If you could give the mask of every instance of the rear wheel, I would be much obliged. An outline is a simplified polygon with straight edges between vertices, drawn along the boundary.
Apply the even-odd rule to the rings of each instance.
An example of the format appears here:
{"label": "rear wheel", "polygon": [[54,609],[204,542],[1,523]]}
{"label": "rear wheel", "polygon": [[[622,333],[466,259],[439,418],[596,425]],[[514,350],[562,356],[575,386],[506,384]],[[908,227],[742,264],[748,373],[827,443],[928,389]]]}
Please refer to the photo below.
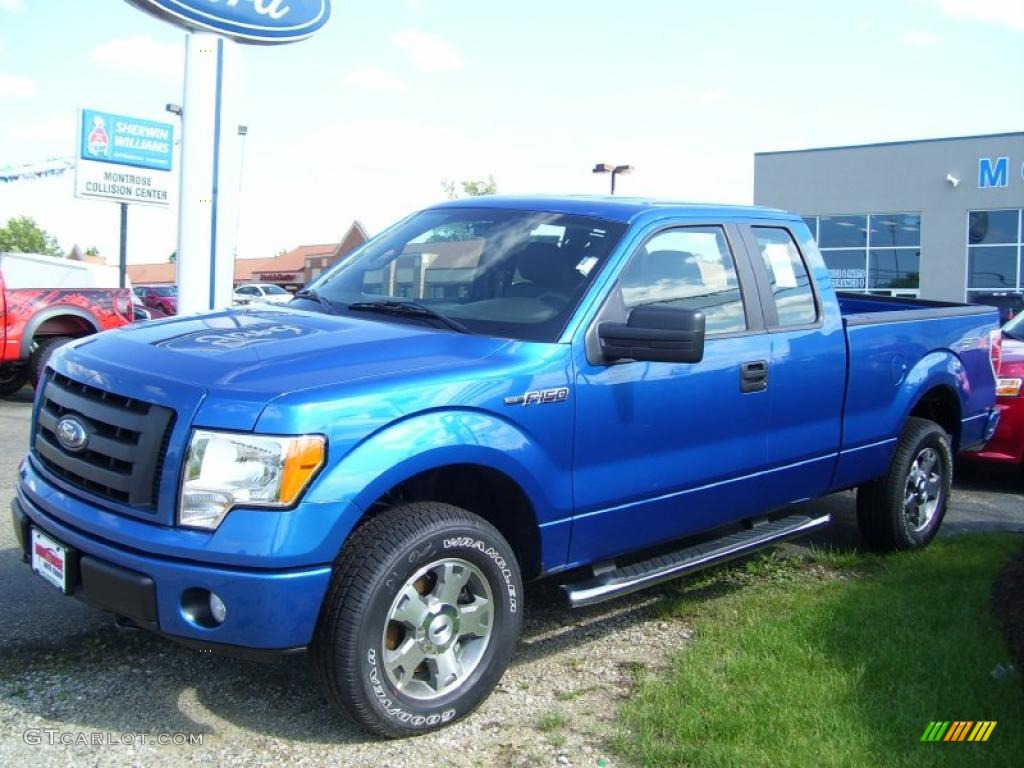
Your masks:
{"label": "rear wheel", "polygon": [[949,435],[938,425],[927,419],[910,418],[902,432],[887,475],[860,487],[857,496],[857,511],[860,530],[866,542],[873,548],[887,550],[922,548],[928,544],[938,531],[945,514],[950,493],[953,461]]}
{"label": "rear wheel", "polygon": [[6,364],[0,366],[0,396],[9,396],[15,394],[22,389],[29,377],[29,373],[28,368],[24,365]]}
{"label": "rear wheel", "polygon": [[31,384],[33,388],[37,386],[42,377],[48,362],[57,348],[73,340],[75,337],[65,336],[47,336],[37,341],[35,348],[31,355],[28,366]]}
{"label": "rear wheel", "polygon": [[310,651],[316,675],[330,702],[366,729],[383,736],[400,737],[432,731],[467,716],[485,700],[506,670],[521,627],[522,582],[512,549],[495,527],[475,515],[451,505],[421,501],[386,510],[357,529],[339,556]]}

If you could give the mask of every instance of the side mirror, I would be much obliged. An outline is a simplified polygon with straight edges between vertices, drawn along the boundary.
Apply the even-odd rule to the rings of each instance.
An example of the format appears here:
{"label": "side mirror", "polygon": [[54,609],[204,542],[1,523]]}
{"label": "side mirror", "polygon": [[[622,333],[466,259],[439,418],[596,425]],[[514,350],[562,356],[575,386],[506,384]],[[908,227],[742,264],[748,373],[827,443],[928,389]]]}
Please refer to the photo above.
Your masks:
{"label": "side mirror", "polygon": [[626,323],[603,322],[599,324],[598,333],[602,354],[606,360],[625,359],[654,362],[697,363],[703,359],[705,336],[705,314],[700,311],[660,306],[639,306],[632,310]]}

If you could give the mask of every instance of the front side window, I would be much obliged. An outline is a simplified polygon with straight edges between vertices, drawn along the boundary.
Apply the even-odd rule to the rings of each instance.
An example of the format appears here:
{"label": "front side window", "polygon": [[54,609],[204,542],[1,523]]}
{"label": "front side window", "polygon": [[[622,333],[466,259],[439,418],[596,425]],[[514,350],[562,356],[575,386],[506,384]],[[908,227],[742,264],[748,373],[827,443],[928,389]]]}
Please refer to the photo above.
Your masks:
{"label": "front side window", "polygon": [[774,227],[752,227],[768,274],[776,308],[778,324],[783,327],[813,324],[817,318],[817,308],[808,272],[796,244],[788,230]]}
{"label": "front side window", "polygon": [[275,285],[266,285],[262,287],[264,295],[276,295],[287,294],[287,291],[283,288],[279,286]]}
{"label": "front side window", "polygon": [[747,326],[742,295],[738,283],[734,260],[722,227],[686,227],[666,231],[654,236],[634,255],[622,275],[620,285],[623,301],[627,310],[644,305],[662,305],[704,312],[707,334],[745,332]]}
{"label": "front side window", "polygon": [[622,223],[558,213],[497,209],[441,208],[417,213],[341,261],[309,286],[337,312],[387,322],[414,322],[407,313],[376,313],[366,305],[390,301],[421,305],[474,333],[532,341],[554,342],[626,228]]}

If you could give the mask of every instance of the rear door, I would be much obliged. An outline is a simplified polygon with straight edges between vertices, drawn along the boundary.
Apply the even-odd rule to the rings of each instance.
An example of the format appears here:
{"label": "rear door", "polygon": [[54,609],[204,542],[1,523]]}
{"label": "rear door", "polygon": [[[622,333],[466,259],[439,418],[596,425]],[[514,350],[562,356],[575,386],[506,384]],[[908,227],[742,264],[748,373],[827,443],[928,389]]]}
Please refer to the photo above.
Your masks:
{"label": "rear door", "polygon": [[784,221],[752,224],[741,227],[760,290],[771,347],[770,358],[770,413],[767,434],[767,458],[771,472],[766,475],[759,491],[767,506],[775,507],[821,495],[828,489],[841,439],[841,421],[846,382],[846,339],[838,311],[827,313],[824,298],[830,291],[827,274],[821,261],[819,273],[812,276],[809,264],[816,263],[809,252],[814,246],[805,225]]}
{"label": "rear door", "polygon": [[[760,506],[756,473],[765,467],[770,392],[757,382],[756,370],[767,371],[772,345],[762,320],[757,288],[737,228],[727,224],[680,224],[654,226],[635,248],[605,302],[589,326],[585,344],[577,344],[574,396],[577,410],[574,457],[575,512],[570,557],[571,562],[588,562],[662,542],[744,517]],[[600,321],[625,322],[632,308],[650,303],[705,311],[708,332],[703,361],[693,364],[602,360],[595,332]]]}

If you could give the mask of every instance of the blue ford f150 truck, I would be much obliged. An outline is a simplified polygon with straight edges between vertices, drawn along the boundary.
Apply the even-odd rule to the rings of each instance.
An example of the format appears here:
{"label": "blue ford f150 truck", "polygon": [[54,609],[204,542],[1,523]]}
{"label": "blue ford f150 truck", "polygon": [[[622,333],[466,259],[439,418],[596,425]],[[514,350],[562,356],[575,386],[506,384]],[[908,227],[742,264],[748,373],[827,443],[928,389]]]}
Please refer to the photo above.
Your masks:
{"label": "blue ford f150 truck", "polygon": [[671,204],[628,199],[495,197],[453,202],[417,213],[384,232],[311,284],[286,307],[259,307],[168,319],[85,338],[54,355],[36,395],[30,452],[23,463],[13,513],[27,563],[59,589],[150,630],[202,648],[266,655],[308,648],[328,699],[366,728],[389,737],[423,732],[466,716],[491,692],[513,654],[524,608],[523,580],[561,573],[570,604],[589,605],[822,526],[829,520],[790,509],[794,503],[857,486],[859,523],[868,544],[887,549],[923,547],[936,535],[949,499],[953,452],[980,445],[996,428],[993,356],[997,316],[991,308],[835,293],[820,255],[800,217],[768,209]]}

